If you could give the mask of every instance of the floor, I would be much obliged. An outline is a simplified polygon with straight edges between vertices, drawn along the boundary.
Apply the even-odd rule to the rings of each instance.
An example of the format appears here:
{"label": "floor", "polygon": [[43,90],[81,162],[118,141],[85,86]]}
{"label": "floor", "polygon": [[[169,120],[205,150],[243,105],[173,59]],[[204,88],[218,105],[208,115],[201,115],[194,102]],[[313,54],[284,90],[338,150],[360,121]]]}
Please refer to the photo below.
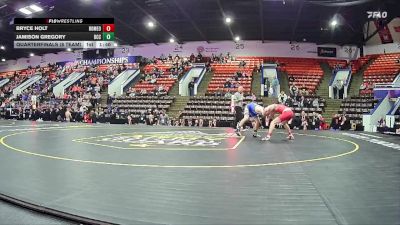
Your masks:
{"label": "floor", "polygon": [[39,205],[68,213],[117,224],[303,224],[311,225],[341,224],[400,224],[400,142],[399,138],[358,132],[324,131],[295,131],[296,141],[287,141],[279,129],[270,142],[263,142],[247,133],[245,137],[237,137],[230,128],[160,127],[117,125],[91,125],[71,123],[37,123],[25,121],[0,121],[0,179],[8,182],[0,182],[0,193]]}

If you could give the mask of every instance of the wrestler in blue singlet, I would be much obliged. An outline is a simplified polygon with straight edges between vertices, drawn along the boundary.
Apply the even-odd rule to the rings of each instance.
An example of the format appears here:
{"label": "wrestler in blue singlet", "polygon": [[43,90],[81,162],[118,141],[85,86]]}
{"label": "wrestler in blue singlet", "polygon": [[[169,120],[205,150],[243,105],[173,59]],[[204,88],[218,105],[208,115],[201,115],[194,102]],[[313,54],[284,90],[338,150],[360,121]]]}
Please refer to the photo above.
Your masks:
{"label": "wrestler in blue singlet", "polygon": [[258,114],[257,113],[255,110],[256,106],[257,106],[259,105],[253,102],[252,102],[248,104],[247,105],[246,107],[248,108],[249,116],[250,117],[257,117]]}

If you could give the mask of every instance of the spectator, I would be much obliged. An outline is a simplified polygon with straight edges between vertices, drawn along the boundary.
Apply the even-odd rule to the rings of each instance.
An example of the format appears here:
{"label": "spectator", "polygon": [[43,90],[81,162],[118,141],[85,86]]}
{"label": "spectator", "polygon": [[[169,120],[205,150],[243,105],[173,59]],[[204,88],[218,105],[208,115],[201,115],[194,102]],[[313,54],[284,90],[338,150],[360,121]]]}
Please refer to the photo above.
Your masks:
{"label": "spectator", "polygon": [[338,93],[338,97],[336,98],[340,99],[343,99],[344,91],[344,82],[343,80],[339,80],[338,84],[337,85]]}
{"label": "spectator", "polygon": [[195,83],[194,78],[193,78],[188,85],[189,92],[189,96],[194,96],[194,91]]}
{"label": "spectator", "polygon": [[298,102],[298,106],[301,107],[305,107],[305,100],[304,96],[301,95],[299,101]]}
{"label": "spectator", "polygon": [[281,92],[278,97],[278,102],[281,104],[285,104],[287,99],[287,96],[284,91],[281,91]]}
{"label": "spectator", "polygon": [[303,86],[300,91],[299,94],[303,96],[305,96],[309,95],[309,94],[306,87],[304,86]]}
{"label": "spectator", "polygon": [[232,84],[229,78],[225,80],[227,81],[224,83],[224,88],[229,88],[233,85]]}
{"label": "spectator", "polygon": [[317,97],[315,97],[312,102],[312,107],[316,108],[320,108],[319,105],[319,101]]}
{"label": "spectator", "polygon": [[293,107],[294,106],[294,102],[292,98],[289,96],[288,96],[286,101],[285,104],[285,105],[289,107]]}
{"label": "spectator", "polygon": [[350,122],[347,118],[345,114],[342,114],[339,118],[340,129],[343,130],[350,130],[351,126]]}
{"label": "spectator", "polygon": [[294,98],[296,98],[299,93],[299,91],[298,87],[293,84],[290,86],[290,96]]}
{"label": "spectator", "polygon": [[274,77],[272,81],[272,91],[273,89],[272,95],[273,97],[277,97],[278,93],[278,90],[279,82],[277,78],[278,77]]}
{"label": "spectator", "polygon": [[312,102],[310,98],[306,98],[304,103],[304,107],[308,108],[312,107]]}
{"label": "spectator", "polygon": [[190,60],[190,62],[194,63],[195,62],[195,58],[196,58],[194,54],[192,53],[189,58]]}
{"label": "spectator", "polygon": [[307,130],[309,125],[308,122],[308,117],[306,113],[304,112],[306,111],[302,111],[301,114],[301,125],[303,128],[303,130]]}
{"label": "spectator", "polygon": [[226,93],[224,97],[227,98],[231,98],[232,97],[232,93],[230,91]]}
{"label": "spectator", "polygon": [[339,116],[340,115],[336,114],[332,116],[332,118],[330,126],[332,130],[338,130],[340,125],[339,120]]}
{"label": "spectator", "polygon": [[271,85],[268,77],[267,76],[264,80],[264,96],[268,97],[269,95],[270,89],[270,85]]}
{"label": "spectator", "polygon": [[223,94],[220,88],[217,88],[216,92],[214,94],[215,97],[219,97],[223,96]]}
{"label": "spectator", "polygon": [[289,79],[288,77],[289,82],[293,83],[294,81],[295,83],[295,79],[293,75],[289,75]]}
{"label": "spectator", "polygon": [[321,115],[320,115],[314,111],[312,114],[311,121],[311,126],[312,124],[311,128],[315,130],[319,130],[320,128],[320,124],[321,120],[320,122]]}
{"label": "spectator", "polygon": [[358,89],[362,90],[366,90],[368,86],[368,83],[367,82],[363,82],[360,86],[360,88]]}

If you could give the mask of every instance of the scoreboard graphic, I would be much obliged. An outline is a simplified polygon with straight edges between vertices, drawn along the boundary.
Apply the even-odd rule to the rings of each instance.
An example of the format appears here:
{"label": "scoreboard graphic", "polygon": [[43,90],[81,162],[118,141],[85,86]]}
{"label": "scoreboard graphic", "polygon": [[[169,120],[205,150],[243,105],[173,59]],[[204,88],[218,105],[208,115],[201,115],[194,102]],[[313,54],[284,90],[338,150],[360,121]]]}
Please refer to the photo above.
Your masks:
{"label": "scoreboard graphic", "polygon": [[54,48],[58,49],[69,48],[73,49],[92,48],[101,49],[114,48],[115,33],[114,18],[14,18],[14,25],[15,36],[14,43],[14,48],[21,49],[33,49]]}

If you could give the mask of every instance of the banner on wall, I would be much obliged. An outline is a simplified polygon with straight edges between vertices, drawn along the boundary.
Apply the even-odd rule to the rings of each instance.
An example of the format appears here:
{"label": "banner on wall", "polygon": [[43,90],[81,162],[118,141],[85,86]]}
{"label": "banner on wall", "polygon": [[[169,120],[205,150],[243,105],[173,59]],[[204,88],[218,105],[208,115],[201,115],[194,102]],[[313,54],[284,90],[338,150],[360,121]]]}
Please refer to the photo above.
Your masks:
{"label": "banner on wall", "polygon": [[[381,40],[382,44],[393,43],[393,39],[387,24],[385,25],[382,24],[377,21],[374,21],[376,28],[377,26],[379,36]],[[383,26],[382,28],[380,27]],[[382,29],[379,29],[380,28]]]}
{"label": "banner on wall", "polygon": [[108,64],[120,64],[133,63],[137,62],[138,58],[137,56],[129,56],[125,57],[114,57],[108,58],[92,59],[78,60],[79,65],[87,66],[91,65]]}
{"label": "banner on wall", "polygon": [[328,47],[318,47],[318,56],[321,57],[336,57],[336,48]]}

